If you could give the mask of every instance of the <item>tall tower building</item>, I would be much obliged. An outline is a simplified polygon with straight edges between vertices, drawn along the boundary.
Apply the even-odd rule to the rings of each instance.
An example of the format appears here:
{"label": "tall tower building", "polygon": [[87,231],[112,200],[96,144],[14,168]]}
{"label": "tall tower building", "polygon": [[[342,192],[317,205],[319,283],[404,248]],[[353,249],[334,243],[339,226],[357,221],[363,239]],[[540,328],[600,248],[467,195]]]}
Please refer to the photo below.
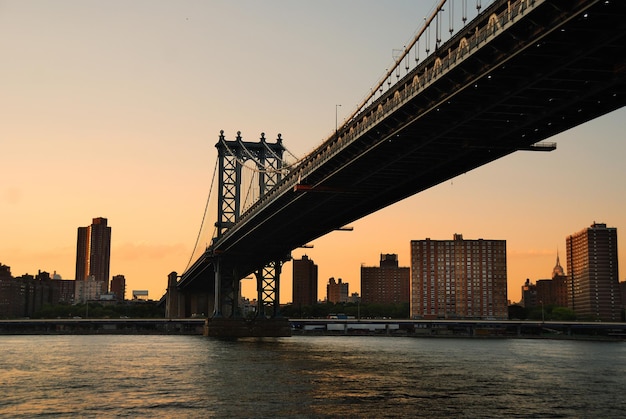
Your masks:
{"label": "tall tower building", "polygon": [[301,260],[293,260],[293,299],[292,303],[295,305],[313,305],[317,303],[318,298],[317,294],[318,284],[318,267],[313,261],[309,259],[307,255],[303,255]]}
{"label": "tall tower building", "polygon": [[110,260],[111,228],[107,226],[107,218],[98,217],[93,219],[92,224],[87,227],[79,227],[78,231],[76,261],[76,270],[75,281],[97,281],[102,283],[101,288],[103,294],[108,292]]}
{"label": "tall tower building", "polygon": [[568,305],[580,317],[596,320],[609,321],[621,321],[621,297],[619,288],[618,269],[617,229],[609,227],[604,224],[594,222],[590,227],[582,230],[566,238],[567,254],[568,288]]}
{"label": "tall tower building", "polygon": [[508,319],[507,285],[506,240],[464,240],[461,234],[455,234],[452,240],[411,240],[411,317],[432,318],[447,318]]}
{"label": "tall tower building", "polygon": [[380,260],[379,267],[361,267],[361,291],[363,303],[381,303],[385,304],[394,303],[408,303],[410,300],[410,267],[399,267],[398,258],[397,254],[380,254]]}

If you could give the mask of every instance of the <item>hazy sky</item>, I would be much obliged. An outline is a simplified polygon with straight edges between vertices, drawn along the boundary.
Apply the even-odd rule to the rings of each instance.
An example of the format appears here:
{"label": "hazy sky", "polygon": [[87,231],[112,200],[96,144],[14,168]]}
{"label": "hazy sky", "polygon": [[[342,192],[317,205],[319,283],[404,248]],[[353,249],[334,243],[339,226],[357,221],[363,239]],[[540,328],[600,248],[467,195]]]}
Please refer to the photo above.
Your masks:
{"label": "hazy sky", "polygon": [[[302,158],[335,129],[336,110],[339,121],[348,116],[392,63],[393,50],[403,48],[435,5],[435,0],[199,1],[56,1],[0,0],[0,263],[9,265],[14,276],[45,270],[74,279],[77,227],[90,225],[93,217],[107,217],[112,230],[111,275],[125,274],[128,298],[132,290],[147,289],[155,300],[163,295],[170,271],[184,272],[197,236],[217,156],[215,146],[221,129],[230,140],[241,130],[244,140],[255,141],[263,131],[272,142],[280,132],[288,150]],[[565,268],[565,237],[597,221],[618,229],[618,239],[626,233],[625,109],[620,110],[555,137],[559,149],[551,153],[519,152],[449,181],[354,223],[354,232],[335,232],[313,242],[314,248],[294,250],[294,259],[305,253],[319,265],[319,297],[324,298],[329,277],[342,278],[352,292],[360,292],[360,265],[377,266],[381,253],[398,253],[400,266],[410,266],[410,240],[449,239],[458,232],[468,239],[503,239],[507,241],[509,299],[519,301],[522,282],[550,277],[558,250]],[[282,302],[291,301],[291,263],[285,264],[281,290]],[[243,280],[244,295],[256,297],[252,280]],[[620,244],[620,264],[626,266],[626,245]],[[210,225],[216,220],[215,212],[209,214]]]}

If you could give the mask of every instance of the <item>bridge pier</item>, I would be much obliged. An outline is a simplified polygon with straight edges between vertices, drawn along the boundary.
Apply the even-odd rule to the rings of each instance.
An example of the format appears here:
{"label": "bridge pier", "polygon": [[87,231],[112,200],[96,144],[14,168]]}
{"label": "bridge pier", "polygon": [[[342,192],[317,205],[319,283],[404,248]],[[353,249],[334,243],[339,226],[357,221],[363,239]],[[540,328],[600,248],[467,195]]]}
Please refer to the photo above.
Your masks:
{"label": "bridge pier", "polygon": [[262,268],[256,271],[255,274],[257,281],[257,298],[258,304],[257,317],[262,318],[268,317],[275,318],[280,317],[280,302],[279,297],[280,279],[280,275],[282,271],[282,261],[278,260],[269,263]]}
{"label": "bridge pier", "polygon": [[181,318],[181,314],[179,310],[180,305],[181,294],[177,287],[178,276],[176,272],[171,272],[168,276],[168,283],[165,306],[166,305],[165,313],[165,317],[170,319],[175,318]]}
{"label": "bridge pier", "polygon": [[226,338],[253,337],[287,337],[291,336],[291,327],[287,318],[259,318],[253,319],[231,318],[220,317],[205,320],[204,332],[204,336]]}
{"label": "bridge pier", "polygon": [[214,303],[213,318],[221,317],[221,292],[220,294],[221,288],[221,280],[220,263],[220,259],[216,258],[214,261],[214,273],[215,277],[214,286]]}

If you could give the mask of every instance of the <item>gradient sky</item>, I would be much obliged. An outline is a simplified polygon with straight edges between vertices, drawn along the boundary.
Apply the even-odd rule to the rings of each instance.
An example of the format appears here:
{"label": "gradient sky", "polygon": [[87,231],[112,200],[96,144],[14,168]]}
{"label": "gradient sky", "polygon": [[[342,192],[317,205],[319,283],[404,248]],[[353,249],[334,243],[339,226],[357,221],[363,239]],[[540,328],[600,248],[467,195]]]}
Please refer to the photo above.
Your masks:
{"label": "gradient sky", "polygon": [[[280,132],[289,151],[302,158],[335,129],[336,110],[339,121],[348,116],[392,63],[393,50],[404,48],[434,6],[435,0],[207,1],[136,1],[0,0],[0,262],[10,266],[14,277],[43,270],[74,279],[77,227],[90,225],[93,217],[106,217],[112,229],[111,275],[125,274],[128,298],[132,290],[149,290],[151,299],[162,297],[170,271],[183,272],[191,256],[202,218],[217,155],[215,147],[221,129],[230,140],[241,130],[244,140],[255,141],[263,131],[272,142]],[[624,108],[553,138],[559,147],[552,153],[519,152],[437,186],[354,223],[354,232],[335,232],[313,242],[314,248],[294,250],[294,259],[306,254],[319,265],[319,297],[324,298],[329,277],[342,278],[352,292],[360,292],[360,265],[377,266],[381,253],[398,253],[400,266],[410,266],[410,240],[445,240],[460,232],[467,239],[507,239],[509,299],[518,302],[523,281],[549,278],[558,252],[565,268],[565,238],[597,221],[618,229],[618,240],[626,231],[626,153],[625,128],[626,112]],[[285,264],[281,290],[281,302],[291,301],[291,263]],[[242,280],[244,296],[256,297],[253,280]],[[620,265],[626,267],[626,245],[619,244]],[[210,212],[208,223],[213,224],[217,214]]]}

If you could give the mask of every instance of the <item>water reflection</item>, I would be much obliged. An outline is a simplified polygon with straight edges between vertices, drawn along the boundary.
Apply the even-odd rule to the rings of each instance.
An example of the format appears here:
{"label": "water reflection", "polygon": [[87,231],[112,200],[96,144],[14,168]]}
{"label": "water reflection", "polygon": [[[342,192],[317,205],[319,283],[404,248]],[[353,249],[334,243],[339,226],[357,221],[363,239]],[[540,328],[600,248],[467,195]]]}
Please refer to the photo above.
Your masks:
{"label": "water reflection", "polygon": [[616,343],[530,340],[424,339],[389,337],[302,337],[225,341],[193,336],[2,336],[0,340],[4,352],[0,360],[0,374],[4,396],[0,401],[0,415],[17,417],[56,416],[106,417],[121,416],[162,417],[404,417],[621,417],[626,407],[620,392],[626,383],[626,344]]}

